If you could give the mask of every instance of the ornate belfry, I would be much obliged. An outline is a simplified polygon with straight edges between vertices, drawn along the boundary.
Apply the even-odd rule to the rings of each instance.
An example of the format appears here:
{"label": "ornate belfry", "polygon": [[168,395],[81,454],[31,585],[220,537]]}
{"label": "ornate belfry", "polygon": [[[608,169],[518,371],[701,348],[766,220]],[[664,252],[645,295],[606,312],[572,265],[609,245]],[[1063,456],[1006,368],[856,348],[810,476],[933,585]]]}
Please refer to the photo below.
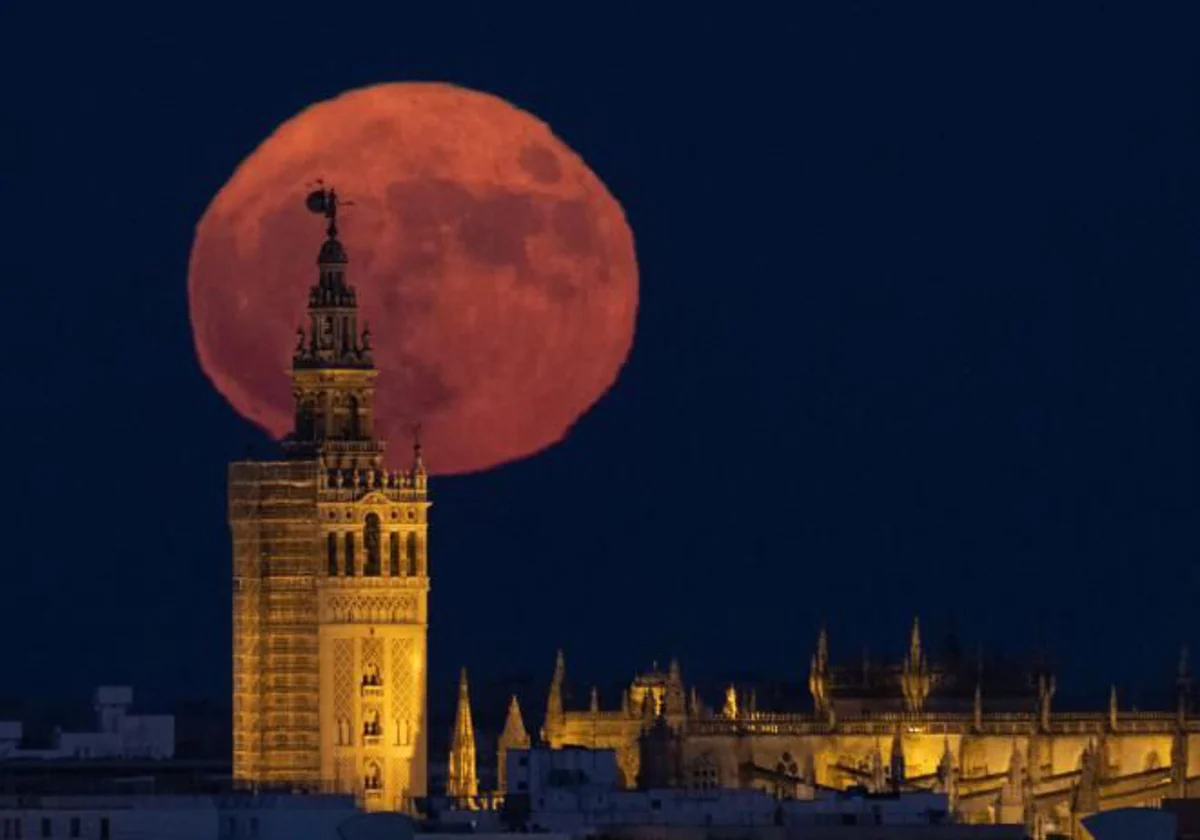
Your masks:
{"label": "ornate belfry", "polygon": [[375,371],[367,328],[359,329],[356,292],[347,282],[347,253],[337,235],[337,193],[322,188],[308,196],[308,208],[327,217],[326,237],[317,256],[318,280],[308,293],[307,324],[299,330],[291,368],[296,426],[283,445],[283,460],[234,462],[229,468],[229,509],[234,561],[233,650],[234,776],[241,784],[353,792],[369,810],[409,809],[414,798],[426,795],[427,529],[427,476],[418,439],[409,471],[387,471],[383,466],[384,442],[374,438]]}
{"label": "ornate belfry", "polygon": [[[972,823],[1022,823],[1034,839],[1058,833],[1078,837],[1078,820],[1096,811],[1155,804],[1165,797],[1200,796],[1200,716],[1196,712],[1187,655],[1182,655],[1177,670],[1175,708],[1161,711],[1122,710],[1115,688],[1090,711],[1065,711],[1055,707],[1056,679],[1046,668],[1026,669],[996,661],[971,663],[949,653],[939,662],[926,648],[918,621],[913,620],[902,657],[891,663],[864,658],[860,664],[834,666],[829,635],[822,626],[806,673],[812,707],[759,708],[753,686],[730,685],[707,706],[694,687],[689,691],[675,662],[665,673],[656,668],[635,678],[616,709],[596,702],[568,704],[565,659],[560,651],[550,683],[543,736],[551,747],[579,746],[614,749],[625,784],[678,784],[696,789],[719,787],[759,788],[785,798],[807,787],[842,789],[860,785],[874,791],[935,791],[947,794],[955,819]],[[947,650],[958,651],[957,638]]]}

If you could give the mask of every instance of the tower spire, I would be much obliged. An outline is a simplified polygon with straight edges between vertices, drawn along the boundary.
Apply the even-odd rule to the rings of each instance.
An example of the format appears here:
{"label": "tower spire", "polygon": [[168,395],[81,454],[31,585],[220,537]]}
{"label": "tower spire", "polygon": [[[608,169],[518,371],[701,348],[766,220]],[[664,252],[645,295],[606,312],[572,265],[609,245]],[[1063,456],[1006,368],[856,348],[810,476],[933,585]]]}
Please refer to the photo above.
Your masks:
{"label": "tower spire", "polygon": [[383,445],[373,438],[375,368],[368,335],[359,332],[356,292],[347,280],[348,255],[338,237],[337,214],[340,201],[335,191],[322,186],[307,196],[306,207],[327,218],[326,237],[317,255],[318,277],[308,294],[307,325],[298,328],[298,341],[292,357],[292,389],[295,396],[295,427],[287,444],[291,454],[309,458],[319,452],[330,465],[352,470],[373,469],[381,460]]}
{"label": "tower spire", "polygon": [[826,712],[829,700],[828,693],[829,686],[828,661],[828,640],[826,627],[823,621],[819,633],[816,648],[811,660],[809,679],[809,687],[813,700],[815,714],[820,715]]}
{"label": "tower spire", "polygon": [[498,790],[503,793],[507,790],[507,754],[510,749],[529,749],[531,741],[525,727],[517,696],[513,694],[511,698],[503,730],[498,740]]}
{"label": "tower spire", "polygon": [[905,659],[901,681],[907,711],[911,713],[920,713],[931,688],[932,679],[927,666],[927,661],[921,645],[919,618],[914,617],[910,635],[909,651]]}
{"label": "tower spire", "polygon": [[552,734],[563,721],[564,713],[563,695],[565,676],[565,659],[563,651],[559,649],[557,653],[555,667],[548,694],[543,737],[550,741]]}
{"label": "tower spire", "polygon": [[450,750],[447,789],[448,796],[460,799],[472,799],[478,795],[478,785],[476,769],[476,753],[474,732],[469,697],[467,671],[463,668],[460,674],[458,703]]}
{"label": "tower spire", "polygon": [[413,451],[412,474],[414,485],[419,489],[424,489],[427,484],[427,471],[423,456],[423,447],[421,439],[422,426],[419,422],[412,425]]}

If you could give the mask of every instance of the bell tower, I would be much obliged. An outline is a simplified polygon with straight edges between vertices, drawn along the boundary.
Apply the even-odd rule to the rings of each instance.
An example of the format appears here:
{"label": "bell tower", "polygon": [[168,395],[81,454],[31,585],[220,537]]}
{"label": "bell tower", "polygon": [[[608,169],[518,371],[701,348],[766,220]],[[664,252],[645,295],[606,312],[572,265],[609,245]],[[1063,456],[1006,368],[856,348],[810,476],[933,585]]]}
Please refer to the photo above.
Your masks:
{"label": "bell tower", "polygon": [[382,466],[385,443],[374,436],[375,371],[367,328],[359,328],[356,292],[347,282],[348,257],[337,232],[338,196],[322,188],[307,197],[308,209],[327,217],[326,237],[317,256],[318,281],[309,291],[306,324],[300,328],[291,366],[296,428],[283,443],[284,460],[234,463],[230,468],[230,519],[234,540],[234,776],[245,785],[279,784],[354,793],[367,810],[409,810],[414,798],[426,795],[426,695],[428,566],[427,559],[427,473],[416,433],[410,470],[389,471]]}
{"label": "bell tower", "polygon": [[385,446],[373,438],[374,389],[376,373],[371,352],[369,328],[358,329],[356,291],[346,282],[347,254],[337,235],[338,198],[334,190],[320,190],[309,195],[308,208],[327,217],[326,239],[318,252],[318,283],[309,290],[307,327],[297,329],[298,341],[293,355],[292,378],[295,413],[294,433],[285,444],[291,457],[322,457],[330,466],[353,469],[377,468]]}

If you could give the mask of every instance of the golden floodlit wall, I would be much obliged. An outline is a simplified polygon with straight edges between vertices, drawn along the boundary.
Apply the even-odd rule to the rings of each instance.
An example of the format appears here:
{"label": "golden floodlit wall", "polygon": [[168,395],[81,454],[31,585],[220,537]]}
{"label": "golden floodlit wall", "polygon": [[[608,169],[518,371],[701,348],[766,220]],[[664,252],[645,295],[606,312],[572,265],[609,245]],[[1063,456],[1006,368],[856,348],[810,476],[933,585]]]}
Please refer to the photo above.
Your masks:
{"label": "golden floodlit wall", "polygon": [[319,784],[317,668],[318,623],[315,580],[317,523],[317,465],[311,462],[241,463],[229,466],[229,515],[233,539],[234,571],[233,594],[233,717],[235,778],[263,784]]}

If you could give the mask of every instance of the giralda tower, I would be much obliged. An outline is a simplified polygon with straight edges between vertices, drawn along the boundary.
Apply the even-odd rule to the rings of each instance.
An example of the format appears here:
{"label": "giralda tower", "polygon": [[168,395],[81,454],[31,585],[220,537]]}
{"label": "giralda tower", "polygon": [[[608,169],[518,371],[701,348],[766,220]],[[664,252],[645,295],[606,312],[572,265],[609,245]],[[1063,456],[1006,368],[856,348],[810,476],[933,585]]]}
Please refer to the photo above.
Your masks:
{"label": "giralda tower", "polygon": [[327,217],[327,235],[318,255],[318,280],[308,294],[308,323],[299,330],[291,371],[296,424],[279,461],[238,461],[229,466],[229,513],[233,544],[233,656],[234,776],[245,785],[350,791],[370,810],[403,810],[426,792],[427,536],[427,478],[419,442],[415,442],[411,470],[391,472],[383,468],[384,443],[373,436],[375,370],[367,328],[359,329],[355,290],[347,283],[347,253],[338,238],[336,193],[323,189],[308,196],[308,208]]}

